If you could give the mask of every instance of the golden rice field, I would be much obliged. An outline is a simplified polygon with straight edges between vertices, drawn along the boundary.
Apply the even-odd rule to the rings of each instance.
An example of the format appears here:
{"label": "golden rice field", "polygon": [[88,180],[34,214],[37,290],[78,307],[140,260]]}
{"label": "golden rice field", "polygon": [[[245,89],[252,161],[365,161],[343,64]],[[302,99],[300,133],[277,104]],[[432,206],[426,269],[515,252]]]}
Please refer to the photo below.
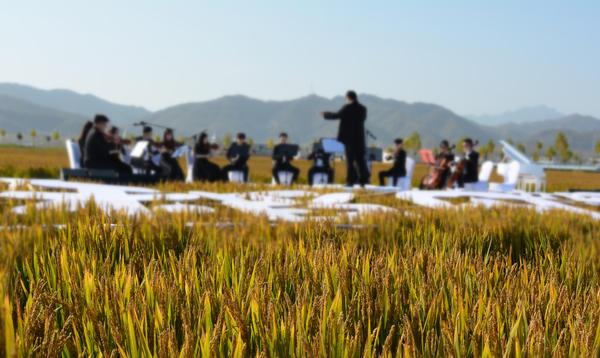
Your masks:
{"label": "golden rice field", "polygon": [[[150,217],[101,212],[92,202],[75,212],[59,209],[14,214],[10,209],[21,202],[0,200],[0,356],[230,356],[299,357],[432,356],[600,356],[600,223],[588,217],[557,211],[541,215],[524,208],[437,210],[415,207],[392,197],[360,194],[356,202],[374,202],[394,207],[397,212],[366,215],[347,227],[348,220],[298,223],[270,223],[266,217],[257,217],[219,206],[213,214],[158,213]],[[243,190],[239,185],[161,184],[164,190],[205,189],[215,191]],[[565,177],[551,173],[556,186],[572,185],[574,173]],[[59,167],[61,156],[49,151],[46,166],[54,155]],[[258,164],[268,167],[268,161],[251,163],[258,174]]]}

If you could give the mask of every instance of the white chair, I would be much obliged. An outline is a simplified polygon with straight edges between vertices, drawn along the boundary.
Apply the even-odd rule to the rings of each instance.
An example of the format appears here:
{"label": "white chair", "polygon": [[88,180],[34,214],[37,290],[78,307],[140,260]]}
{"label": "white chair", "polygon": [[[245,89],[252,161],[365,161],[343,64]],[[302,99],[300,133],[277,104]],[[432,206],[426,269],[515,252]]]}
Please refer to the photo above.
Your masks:
{"label": "white chair", "polygon": [[520,163],[516,161],[513,161],[507,164],[505,163],[499,163],[497,167],[497,172],[504,177],[503,183],[490,183],[489,187],[491,191],[506,192],[515,190],[518,182],[520,170]]}
{"label": "white chair", "polygon": [[[411,186],[415,163],[414,159],[407,157],[405,163],[406,173],[405,177],[398,178],[395,186],[403,191],[407,191],[411,189]],[[387,177],[387,186],[393,186],[393,177]]]}
{"label": "white chair", "polygon": [[328,174],[326,173],[318,172],[313,174],[312,181],[313,185],[324,185],[328,184],[329,180]]}
{"label": "white chair", "polygon": [[81,151],[77,142],[75,142],[69,139],[68,138],[65,142],[69,160],[70,169],[81,169]]}
{"label": "white chair", "polygon": [[[288,186],[292,184],[293,177],[293,173],[289,171],[281,170],[277,172],[277,173],[279,181],[280,184]],[[277,184],[274,177],[273,177],[272,182],[273,185]]]}
{"label": "white chair", "polygon": [[195,158],[194,151],[190,148],[188,148],[187,152],[185,155],[187,169],[186,178],[186,183],[192,183],[193,181],[194,164]]}
{"label": "white chair", "polygon": [[487,191],[489,187],[489,179],[494,167],[494,163],[490,161],[485,161],[482,165],[478,177],[478,182],[474,183],[465,183],[463,187],[467,190],[476,191]]}
{"label": "white chair", "polygon": [[241,171],[234,170],[230,170],[228,173],[228,178],[229,182],[240,183],[245,183],[244,177],[244,173]]}

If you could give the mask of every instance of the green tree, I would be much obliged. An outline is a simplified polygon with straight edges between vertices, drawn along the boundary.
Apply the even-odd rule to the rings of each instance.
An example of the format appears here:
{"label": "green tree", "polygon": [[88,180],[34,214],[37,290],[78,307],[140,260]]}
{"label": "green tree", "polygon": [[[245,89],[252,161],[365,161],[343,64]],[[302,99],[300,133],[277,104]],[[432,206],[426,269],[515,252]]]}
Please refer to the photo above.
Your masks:
{"label": "green tree", "polygon": [[56,131],[55,130],[52,134],[52,140],[57,141],[59,141],[61,137],[60,132]]}
{"label": "green tree", "polygon": [[30,132],[30,136],[32,140],[32,145],[35,145],[35,141],[37,136],[37,131],[34,129],[33,128]]}
{"label": "green tree", "polygon": [[462,145],[465,139],[465,137],[461,137],[458,141],[456,145],[455,152],[458,154],[464,154],[464,151]]}
{"label": "green tree", "polygon": [[548,146],[545,152],[545,156],[549,161],[553,161],[554,157],[557,155],[556,151],[553,146]]}
{"label": "green tree", "polygon": [[572,157],[572,153],[569,149],[569,145],[568,140],[564,132],[558,132],[556,136],[555,142],[554,146],[559,157],[562,162],[566,162],[567,161]]}
{"label": "green tree", "polygon": [[6,135],[6,131],[5,130],[0,128],[0,136],[2,139],[3,142]]}
{"label": "green tree", "polygon": [[489,139],[486,145],[487,149],[487,151],[488,155],[493,157],[493,156],[495,152],[495,142],[491,139]]}
{"label": "green tree", "polygon": [[532,155],[532,159],[535,161],[539,161],[542,151],[543,147],[543,143],[540,141],[539,140],[536,144],[534,151]]}
{"label": "green tree", "polygon": [[274,142],[272,138],[268,138],[266,141],[266,145],[267,149],[268,149],[272,150],[274,146]]}
{"label": "green tree", "polygon": [[412,133],[403,141],[405,150],[410,152],[411,151],[416,153],[417,152],[421,149],[422,145],[420,135],[420,134],[416,131]]}
{"label": "green tree", "polygon": [[23,139],[23,134],[19,132],[17,135],[17,139],[19,142],[20,144]]}
{"label": "green tree", "polygon": [[600,156],[600,139],[596,142],[595,147],[595,153]]}
{"label": "green tree", "polygon": [[516,145],[517,150],[518,150],[524,154],[526,154],[526,148],[524,144],[520,143]]}
{"label": "green tree", "polygon": [[226,133],[223,138],[223,146],[224,148],[228,148],[231,145],[232,141],[232,137],[230,133]]}
{"label": "green tree", "polygon": [[252,138],[248,138],[247,141],[248,145],[251,147],[253,146],[254,142],[254,141]]}

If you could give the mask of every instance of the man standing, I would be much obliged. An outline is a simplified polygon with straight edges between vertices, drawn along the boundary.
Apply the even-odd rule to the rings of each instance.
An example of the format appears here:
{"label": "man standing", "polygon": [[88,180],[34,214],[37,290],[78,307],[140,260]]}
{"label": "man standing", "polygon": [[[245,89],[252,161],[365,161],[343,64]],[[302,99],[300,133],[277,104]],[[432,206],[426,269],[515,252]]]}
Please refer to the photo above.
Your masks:
{"label": "man standing", "polygon": [[99,114],[95,116],[94,123],[94,127],[87,136],[85,143],[85,149],[84,162],[85,168],[94,169],[116,169],[114,164],[110,156],[111,146],[106,137],[106,131],[109,120],[106,116]]}
{"label": "man standing", "polygon": [[344,144],[347,168],[346,185],[351,186],[357,183],[363,186],[368,182],[369,174],[365,158],[366,148],[364,123],[366,119],[367,113],[366,107],[359,103],[355,91],[348,91],[346,94],[347,103],[337,112],[322,112],[321,115],[328,120],[340,120],[338,135],[338,141]]}
{"label": "man standing", "polygon": [[272,171],[273,178],[277,184],[280,184],[279,177],[279,171],[286,171],[292,173],[292,183],[295,183],[299,175],[299,169],[292,165],[291,162],[294,159],[290,155],[287,143],[288,137],[287,133],[283,132],[279,135],[280,142],[274,147],[272,157],[274,163]]}

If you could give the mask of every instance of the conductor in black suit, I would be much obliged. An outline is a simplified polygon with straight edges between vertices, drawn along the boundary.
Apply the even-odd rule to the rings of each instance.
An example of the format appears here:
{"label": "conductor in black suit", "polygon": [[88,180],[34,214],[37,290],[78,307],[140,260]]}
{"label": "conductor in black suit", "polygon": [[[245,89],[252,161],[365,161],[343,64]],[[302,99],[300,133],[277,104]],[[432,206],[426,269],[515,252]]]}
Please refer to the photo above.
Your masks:
{"label": "conductor in black suit", "polygon": [[367,115],[367,111],[366,107],[359,103],[355,91],[348,91],[346,94],[347,103],[337,112],[321,112],[323,118],[330,120],[340,120],[338,135],[338,141],[344,144],[347,169],[346,185],[351,186],[357,183],[363,186],[368,182],[369,176],[369,171],[367,167],[365,155],[366,151],[365,131],[364,124]]}

